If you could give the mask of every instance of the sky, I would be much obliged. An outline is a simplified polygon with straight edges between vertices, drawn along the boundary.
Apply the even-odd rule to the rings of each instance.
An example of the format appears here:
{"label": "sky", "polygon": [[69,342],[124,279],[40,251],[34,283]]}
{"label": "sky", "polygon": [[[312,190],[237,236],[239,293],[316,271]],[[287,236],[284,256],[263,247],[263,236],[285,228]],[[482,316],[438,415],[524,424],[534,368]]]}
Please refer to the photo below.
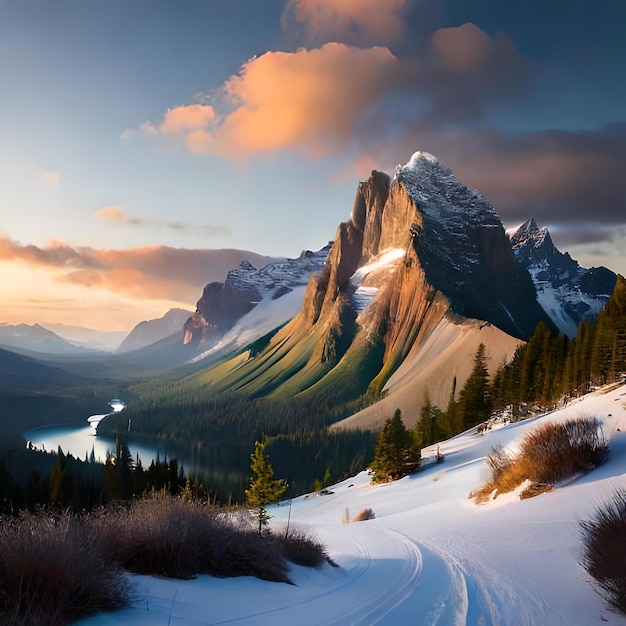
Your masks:
{"label": "sky", "polygon": [[556,245],[586,267],[603,265],[626,275],[626,83],[623,79],[626,43],[622,33],[626,7],[620,0],[297,0],[0,0],[0,322],[76,324],[102,330],[129,330],[141,320],[159,317],[172,307],[194,308],[208,277],[209,250],[229,248],[288,258],[323,247],[350,214],[357,184],[375,169],[391,172],[418,150],[431,152],[494,205],[508,229],[533,216],[552,233]]}

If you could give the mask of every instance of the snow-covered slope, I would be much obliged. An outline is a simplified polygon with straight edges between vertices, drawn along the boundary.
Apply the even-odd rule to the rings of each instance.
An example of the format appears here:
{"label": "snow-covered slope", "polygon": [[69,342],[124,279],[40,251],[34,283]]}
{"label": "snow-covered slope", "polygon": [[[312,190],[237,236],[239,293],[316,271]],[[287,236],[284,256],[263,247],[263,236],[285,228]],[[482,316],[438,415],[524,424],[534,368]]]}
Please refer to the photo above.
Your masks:
{"label": "snow-covered slope", "polygon": [[[330,496],[304,496],[271,508],[273,527],[278,533],[287,521],[311,529],[327,546],[339,569],[325,566],[317,570],[294,567],[292,578],[294,585],[271,583],[250,578],[220,579],[204,576],[192,581],[175,581],[137,576],[137,595],[132,607],[80,621],[81,626],[132,624],[166,625],[223,624],[269,624],[276,625],[343,624],[507,626],[585,626],[626,623],[626,619],[609,611],[579,563],[581,552],[580,520],[588,519],[615,488],[626,489],[626,386],[607,392],[603,389],[557,412],[493,430],[481,436],[469,431],[439,445],[445,462],[429,465],[418,473],[391,484],[371,486],[366,472],[332,487]],[[538,497],[522,501],[508,497],[477,507],[466,495],[487,478],[485,457],[494,445],[513,445],[531,429],[546,421],[566,419],[584,414],[601,417],[610,445],[610,460],[598,469]],[[366,507],[374,509],[375,519],[357,523],[342,523]],[[422,451],[425,458],[434,457],[433,448]]]}
{"label": "snow-covered slope", "polygon": [[231,329],[227,331],[215,345],[191,359],[190,363],[201,361],[212,355],[224,354],[230,351],[235,351],[255,341],[280,326],[293,317],[300,311],[304,294],[306,287],[301,285],[294,287],[278,299],[266,297],[261,300],[256,307],[239,319]]}
{"label": "snow-covered slope", "polygon": [[615,274],[606,268],[593,268],[589,270],[582,267],[566,253],[561,253],[554,244],[547,227],[539,228],[534,217],[532,217],[511,234],[511,243],[517,260],[528,269],[537,291],[537,300],[559,330],[571,338],[577,334],[578,324],[583,320],[590,321],[596,317],[610,295],[616,280]]}

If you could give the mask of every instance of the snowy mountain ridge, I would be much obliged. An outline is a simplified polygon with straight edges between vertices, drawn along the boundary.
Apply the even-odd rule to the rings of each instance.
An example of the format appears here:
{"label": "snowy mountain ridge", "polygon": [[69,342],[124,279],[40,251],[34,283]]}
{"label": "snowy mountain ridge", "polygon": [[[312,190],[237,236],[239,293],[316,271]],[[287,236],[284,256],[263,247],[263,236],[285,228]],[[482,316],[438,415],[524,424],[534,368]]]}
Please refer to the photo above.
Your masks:
{"label": "snowy mountain ridge", "polygon": [[245,260],[237,267],[228,272],[224,285],[232,288],[241,292],[257,292],[260,298],[269,297],[276,299],[280,297],[297,286],[306,285],[311,273],[322,270],[330,249],[330,244],[317,251],[303,251],[299,257],[278,262],[269,263],[257,269],[252,264]]}
{"label": "snowy mountain ridge", "polygon": [[540,228],[533,216],[511,234],[511,244],[518,262],[527,269],[535,285],[538,302],[550,317],[559,330],[571,338],[575,336],[581,321],[590,321],[595,318],[603,307],[611,293],[616,279],[615,274],[606,268],[593,268],[589,270],[581,267],[569,254],[560,252],[553,242],[547,227]]}
{"label": "snowy mountain ridge", "polygon": [[[194,343],[206,346],[202,353],[193,357],[193,361],[197,361],[215,352],[214,348],[234,345],[232,338],[224,336],[256,307],[264,301],[281,299],[295,290],[302,291],[308,282],[311,273],[320,271],[324,267],[330,248],[330,244],[317,251],[303,251],[298,258],[268,263],[258,269],[246,260],[242,261],[239,266],[229,271],[224,282],[209,283],[204,289],[203,294],[197,303],[196,311],[185,323],[184,344]],[[252,341],[285,322],[297,312],[293,310],[293,297],[281,315],[281,306],[272,307],[269,317],[274,326],[268,328],[259,315],[253,316],[258,329],[256,334],[252,328],[246,327],[245,337]],[[301,303],[302,293],[298,293],[298,303]],[[269,313],[270,309],[266,306],[262,308]]]}

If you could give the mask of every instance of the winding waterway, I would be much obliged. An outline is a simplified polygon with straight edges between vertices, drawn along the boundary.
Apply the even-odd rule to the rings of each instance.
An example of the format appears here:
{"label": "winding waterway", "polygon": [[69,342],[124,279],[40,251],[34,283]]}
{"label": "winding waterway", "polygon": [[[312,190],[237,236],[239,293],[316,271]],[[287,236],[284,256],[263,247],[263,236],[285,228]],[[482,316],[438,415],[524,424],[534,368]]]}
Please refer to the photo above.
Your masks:
{"label": "winding waterway", "polygon": [[[112,413],[95,415],[88,417],[86,426],[78,426],[67,424],[56,424],[37,428],[23,433],[27,446],[39,450],[54,452],[60,447],[64,453],[79,459],[91,458],[92,452],[95,460],[104,463],[108,452],[115,454],[116,443],[114,438],[96,435],[96,428],[98,423],[109,415],[122,411],[126,407],[122,401],[115,399],[108,402],[113,409]],[[129,441],[128,445],[133,459],[140,458],[145,468],[158,457],[163,461],[168,452],[165,448],[161,450],[154,447],[138,444]]]}

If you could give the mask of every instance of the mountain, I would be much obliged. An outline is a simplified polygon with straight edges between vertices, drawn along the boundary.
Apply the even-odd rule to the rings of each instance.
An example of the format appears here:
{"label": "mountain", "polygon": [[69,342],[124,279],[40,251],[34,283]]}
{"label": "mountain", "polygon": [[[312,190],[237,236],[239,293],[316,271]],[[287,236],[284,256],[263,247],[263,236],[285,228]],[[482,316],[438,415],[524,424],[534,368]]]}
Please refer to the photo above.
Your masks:
{"label": "mountain", "polygon": [[[368,180],[359,184],[350,221],[340,224],[322,271],[310,275],[301,310],[292,320],[242,353],[199,375],[201,382],[217,390],[238,390],[253,396],[324,398],[337,402],[356,399],[366,392],[372,400],[392,395],[393,376],[403,371],[409,378],[411,391],[397,406],[417,411],[427,391],[433,402],[445,405],[456,379],[458,390],[462,385],[466,360],[456,346],[475,351],[479,343],[487,343],[490,367],[494,370],[503,359],[509,358],[520,341],[528,337],[540,320],[552,328],[552,323],[537,302],[535,288],[527,271],[517,261],[498,215],[486,199],[457,180],[451,171],[430,154],[417,152],[405,166],[398,166],[394,178],[374,170]],[[416,373],[427,348],[436,346],[437,337],[446,347],[448,357],[431,377]],[[237,304],[251,307],[260,295],[248,281]],[[436,390],[428,386],[436,379]]]}
{"label": "mountain", "polygon": [[[255,339],[291,318],[298,311],[289,306],[282,306],[288,301],[293,302],[293,295],[297,295],[298,309],[303,293],[303,287],[307,284],[311,273],[321,270],[327,258],[330,246],[326,246],[317,252],[303,251],[298,258],[268,263],[257,269],[249,261],[243,260],[238,267],[229,271],[224,282],[212,282],[207,284],[197,304],[196,312],[186,321],[184,328],[184,343],[204,346],[207,351],[218,342],[240,320],[258,306],[265,312],[262,316],[255,316],[257,330],[251,340]],[[261,318],[266,316],[268,308],[272,308],[279,316],[271,315],[272,324],[262,332],[258,329],[263,327]],[[270,307],[269,303],[282,300],[278,306]],[[290,299],[284,297],[291,293]]]}
{"label": "mountain", "polygon": [[114,351],[129,333],[126,331],[101,331],[80,326],[76,326],[56,323],[46,323],[45,327],[64,339],[76,345],[96,350]]}
{"label": "mountain", "polygon": [[14,391],[18,389],[28,389],[40,391],[47,388],[61,385],[80,384],[84,379],[61,368],[8,350],[0,349],[0,389],[4,388]]}
{"label": "mountain", "polygon": [[0,345],[10,347],[18,348],[24,350],[52,354],[73,354],[88,353],[87,349],[64,339],[55,333],[38,324],[30,325],[25,324],[11,325],[3,323],[0,326]]}
{"label": "mountain", "polygon": [[176,333],[182,334],[182,330],[185,323],[191,314],[191,311],[178,308],[174,308],[169,310],[165,315],[160,318],[140,322],[133,329],[122,341],[116,351],[118,353],[122,353],[140,349],[155,343]]}
{"label": "mountain", "polygon": [[604,267],[584,269],[566,253],[560,252],[554,244],[547,227],[540,228],[532,216],[511,235],[511,244],[518,262],[528,269],[536,288],[538,301],[559,330],[571,338],[575,336],[580,322],[593,320],[597,316],[612,292],[616,281],[616,275],[610,270]]}

